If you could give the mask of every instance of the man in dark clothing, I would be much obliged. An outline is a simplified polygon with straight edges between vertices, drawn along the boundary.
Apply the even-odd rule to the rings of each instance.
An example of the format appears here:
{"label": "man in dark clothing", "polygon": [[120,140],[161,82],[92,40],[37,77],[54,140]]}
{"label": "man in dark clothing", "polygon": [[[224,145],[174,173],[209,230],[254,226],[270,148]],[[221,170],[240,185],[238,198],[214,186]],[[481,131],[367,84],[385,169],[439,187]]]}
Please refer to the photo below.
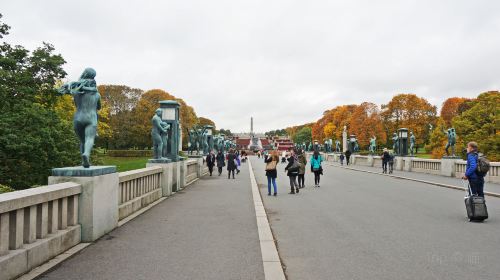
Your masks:
{"label": "man in dark clothing", "polygon": [[210,177],[211,175],[212,177],[213,169],[213,168],[215,164],[216,159],[214,154],[215,153],[211,152],[207,155],[206,159],[206,163],[209,170]]}
{"label": "man in dark clothing", "polygon": [[235,179],[236,161],[236,156],[234,152],[235,151],[231,149],[229,152],[229,154],[227,156],[227,160],[228,164],[227,165],[228,175],[228,179],[230,179],[232,173],[233,180],[234,179]]}
{"label": "man in dark clothing", "polygon": [[223,167],[225,166],[225,162],[224,153],[223,155],[222,151],[219,151],[216,157],[217,166],[218,170],[218,175],[220,176],[222,173]]}
{"label": "man in dark clothing", "polygon": [[350,150],[347,150],[345,153],[346,160],[346,164],[349,165],[351,153]]}
{"label": "man in dark clothing", "polygon": [[[299,192],[299,190],[297,182],[297,177],[299,173],[299,168],[298,160],[296,157],[295,151],[291,149],[291,154],[289,158],[288,159],[288,164],[285,168],[285,171],[287,171],[287,176],[289,177],[290,181],[290,185],[291,189],[290,194],[300,193]],[[298,164],[294,165],[294,163],[296,160]]]}
{"label": "man in dark clothing", "polygon": [[384,148],[383,151],[382,157],[382,161],[383,173],[387,173],[387,166],[391,158],[391,156],[386,148]]}
{"label": "man in dark clothing", "polygon": [[469,142],[467,146],[467,159],[466,170],[463,179],[469,181],[470,187],[472,194],[476,194],[481,197],[484,197],[484,191],[483,193],[484,185],[484,174],[480,174],[477,172],[478,150],[478,146],[476,142]]}

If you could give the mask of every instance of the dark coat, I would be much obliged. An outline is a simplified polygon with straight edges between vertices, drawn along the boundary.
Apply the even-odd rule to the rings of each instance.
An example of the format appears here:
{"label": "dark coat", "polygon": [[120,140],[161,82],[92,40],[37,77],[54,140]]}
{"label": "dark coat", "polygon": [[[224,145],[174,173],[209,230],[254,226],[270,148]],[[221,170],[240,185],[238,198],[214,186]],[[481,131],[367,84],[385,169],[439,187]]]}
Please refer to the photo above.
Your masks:
{"label": "dark coat", "polygon": [[[277,170],[275,169],[273,170],[266,170],[266,176],[273,178],[277,178]],[[268,163],[272,161],[272,157],[270,156],[266,156],[265,159],[265,163]]]}
{"label": "dark coat", "polygon": [[216,158],[215,160],[215,155],[211,154],[208,154],[206,158],[206,162],[208,167],[213,167],[215,164]]}
{"label": "dark coat", "polygon": [[223,153],[218,153],[216,157],[217,167],[224,167],[225,165],[225,158]]}
{"label": "dark coat", "polygon": [[295,171],[288,171],[289,168],[293,165],[294,161],[295,161],[294,156],[290,156],[288,159],[288,163],[286,167],[285,168],[288,172],[287,171],[287,176],[297,176],[299,172],[297,171],[299,170]]}
{"label": "dark coat", "polygon": [[236,155],[231,153],[230,152],[227,156],[227,161],[228,161],[227,165],[227,169],[228,171],[232,171],[236,169],[236,162],[235,164]]}
{"label": "dark coat", "polygon": [[383,163],[388,163],[391,159],[391,154],[390,156],[389,152],[384,152],[382,156],[382,159]]}

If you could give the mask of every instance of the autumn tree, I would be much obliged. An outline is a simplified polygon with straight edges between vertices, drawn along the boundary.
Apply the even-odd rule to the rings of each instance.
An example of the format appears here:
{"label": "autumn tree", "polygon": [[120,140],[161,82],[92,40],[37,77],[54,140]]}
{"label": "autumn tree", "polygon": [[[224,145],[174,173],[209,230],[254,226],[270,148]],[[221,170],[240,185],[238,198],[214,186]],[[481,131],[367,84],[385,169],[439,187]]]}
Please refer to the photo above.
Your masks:
{"label": "autumn tree", "polygon": [[386,135],[383,128],[382,120],[380,115],[380,111],[377,105],[373,103],[368,102],[364,102],[356,107],[353,112],[350,118],[350,125],[349,134],[355,134],[361,147],[368,147],[370,139],[374,136],[376,137],[379,143],[386,143]]}
{"label": "autumn tree", "polygon": [[387,136],[390,136],[400,128],[407,128],[414,133],[418,144],[425,143],[427,139],[428,141],[430,124],[434,125],[436,120],[436,106],[431,105],[425,98],[421,98],[414,94],[399,94],[394,96],[388,104],[382,105],[383,110],[381,114],[383,121],[385,131]]}
{"label": "autumn tree", "polygon": [[209,125],[213,126],[213,131],[217,131],[216,130],[215,122],[207,118],[203,117],[199,117],[198,120],[198,125],[202,126]]}
{"label": "autumn tree", "polygon": [[460,109],[464,110],[462,104],[470,100],[470,99],[466,98],[456,97],[451,97],[453,98],[448,98],[443,104],[441,109],[440,116],[444,121],[446,126],[451,126],[452,122],[452,119],[460,114]]}
{"label": "autumn tree", "polygon": [[[192,107],[187,105],[183,100],[172,95],[161,89],[153,89],[144,93],[139,100],[137,105],[134,110],[135,120],[133,128],[134,136],[136,145],[140,147],[151,147],[151,138],[150,134],[151,128],[151,119],[153,116],[156,109],[159,108],[159,101],[166,100],[176,100],[180,105],[180,119],[181,129],[190,128],[197,123],[198,119],[194,110]],[[186,133],[182,133],[183,137],[183,144],[187,145],[188,137]]]}
{"label": "autumn tree", "polygon": [[443,131],[447,129],[448,127],[443,119],[444,118],[438,118],[436,125],[430,132],[429,143],[425,147],[426,150],[431,153],[431,157],[436,159],[442,158],[445,153],[445,146],[447,142],[447,135]]}
{"label": "autumn tree", "polygon": [[500,160],[500,132],[498,129],[500,126],[500,98],[500,91],[490,91],[480,94],[471,104],[471,108],[453,119],[452,122],[453,126],[456,130],[458,137],[457,146],[459,150],[469,142],[474,141],[478,143],[480,151],[486,155],[491,161],[496,161]]}

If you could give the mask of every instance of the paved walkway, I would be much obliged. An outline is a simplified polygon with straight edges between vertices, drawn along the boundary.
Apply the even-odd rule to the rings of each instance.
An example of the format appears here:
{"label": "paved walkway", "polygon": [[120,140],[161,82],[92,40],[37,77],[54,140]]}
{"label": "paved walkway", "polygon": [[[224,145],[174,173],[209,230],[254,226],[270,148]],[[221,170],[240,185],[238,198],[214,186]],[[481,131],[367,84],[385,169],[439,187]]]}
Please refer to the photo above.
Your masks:
{"label": "paved walkway", "polygon": [[[462,187],[461,179],[457,178],[449,177],[438,175],[422,173],[402,171],[394,171],[393,174],[394,175],[402,176],[414,179],[429,181],[439,183],[445,184]],[[345,165],[342,167],[347,167],[357,169],[364,170],[381,173],[382,172],[381,168],[376,167],[372,167],[357,165],[351,165],[347,166]],[[490,183],[488,181],[485,185],[484,191],[487,191],[500,194],[500,184]],[[337,167],[341,167],[340,163],[327,162],[330,164]]]}
{"label": "paved walkway", "polygon": [[50,272],[40,277],[40,279],[118,279],[122,280],[129,279],[190,279],[264,279],[264,272],[251,189],[248,166],[244,165],[240,174],[233,180],[228,180],[225,173],[220,177],[204,177],[130,222],[115,230]]}
{"label": "paved walkway", "polygon": [[487,198],[490,217],[485,223],[471,223],[467,221],[463,199],[464,195],[461,191],[373,174],[333,167],[326,164],[320,189],[313,187],[313,177],[311,173],[306,174],[306,188],[294,195],[289,195],[289,183],[282,163],[278,168],[278,197],[268,196],[263,160],[251,159],[271,226],[288,279],[372,279],[468,279],[497,279],[500,274],[500,233],[500,198]]}

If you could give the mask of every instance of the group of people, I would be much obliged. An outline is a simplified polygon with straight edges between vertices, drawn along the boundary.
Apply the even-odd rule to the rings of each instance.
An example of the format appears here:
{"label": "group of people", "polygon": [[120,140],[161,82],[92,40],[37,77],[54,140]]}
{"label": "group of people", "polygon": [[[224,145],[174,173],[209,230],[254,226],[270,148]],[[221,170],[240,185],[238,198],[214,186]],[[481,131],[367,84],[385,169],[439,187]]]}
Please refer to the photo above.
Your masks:
{"label": "group of people", "polygon": [[[298,194],[300,190],[305,187],[305,177],[307,162],[306,155],[304,151],[300,149],[292,148],[289,152],[287,159],[286,158],[287,164],[284,170],[289,178],[290,186],[290,194]],[[265,170],[268,183],[268,195],[272,195],[277,196],[277,188],[276,179],[278,175],[278,171],[277,170],[280,159],[278,151],[273,151],[269,154],[264,155],[264,161],[266,164]],[[316,150],[309,160],[311,171],[314,175],[315,187],[320,187],[320,177],[323,173],[322,163],[323,159],[317,150]],[[273,194],[271,188],[273,188]]]}
{"label": "group of people", "polygon": [[227,163],[228,179],[235,178],[235,173],[238,174],[240,173],[241,163],[246,161],[247,157],[246,153],[240,153],[238,150],[230,149],[226,155],[221,151],[219,151],[216,156],[212,150],[208,155],[205,160],[209,171],[209,175],[212,176],[214,167],[217,166],[218,172],[218,176],[221,176],[223,169],[226,165],[226,161]]}

